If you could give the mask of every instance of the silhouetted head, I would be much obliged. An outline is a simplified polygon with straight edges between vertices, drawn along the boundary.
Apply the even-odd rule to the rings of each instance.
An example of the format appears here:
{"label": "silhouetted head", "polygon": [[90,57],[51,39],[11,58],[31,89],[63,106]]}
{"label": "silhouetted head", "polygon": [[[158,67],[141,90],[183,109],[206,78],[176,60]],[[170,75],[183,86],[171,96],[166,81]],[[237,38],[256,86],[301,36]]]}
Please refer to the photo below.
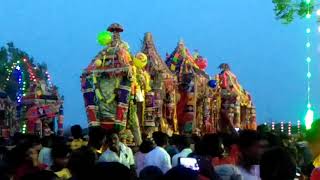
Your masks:
{"label": "silhouetted head", "polygon": [[81,126],[79,125],[74,125],[72,126],[71,127],[71,133],[74,139],[81,139],[83,137],[82,130]]}
{"label": "silhouetted head", "polygon": [[278,179],[285,180],[292,180],[295,178],[296,174],[296,165],[294,159],[290,155],[290,153],[286,152],[284,149],[280,148],[275,148],[264,153],[261,158],[260,165],[260,175],[262,180],[274,180]]}

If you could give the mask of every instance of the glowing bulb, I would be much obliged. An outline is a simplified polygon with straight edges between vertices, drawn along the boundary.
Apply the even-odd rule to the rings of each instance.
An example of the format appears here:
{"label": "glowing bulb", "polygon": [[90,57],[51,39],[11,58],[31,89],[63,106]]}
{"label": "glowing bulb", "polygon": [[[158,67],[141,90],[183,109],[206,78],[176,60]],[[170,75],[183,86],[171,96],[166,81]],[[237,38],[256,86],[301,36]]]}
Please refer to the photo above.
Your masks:
{"label": "glowing bulb", "polygon": [[309,64],[311,62],[311,58],[309,57],[308,56],[306,60]]}
{"label": "glowing bulb", "polygon": [[308,110],[309,109],[311,108],[311,104],[309,102],[307,105]]}
{"label": "glowing bulb", "polygon": [[306,0],[306,2],[308,5],[311,1],[312,0]]}
{"label": "glowing bulb", "polygon": [[314,112],[310,109],[308,109],[305,117],[305,123],[306,129],[310,129],[314,118]]}
{"label": "glowing bulb", "polygon": [[308,29],[307,27],[306,32],[308,35],[311,31],[311,29],[309,28]]}
{"label": "glowing bulb", "polygon": [[307,19],[310,19],[311,18],[311,14],[308,13],[306,16]]}
{"label": "glowing bulb", "polygon": [[308,79],[309,78],[311,78],[311,73],[309,71],[307,74]]}
{"label": "glowing bulb", "polygon": [[320,16],[320,10],[319,8],[316,12],[317,15]]}
{"label": "glowing bulb", "polygon": [[306,46],[308,49],[311,45],[311,43],[309,42],[308,43],[307,41]]}

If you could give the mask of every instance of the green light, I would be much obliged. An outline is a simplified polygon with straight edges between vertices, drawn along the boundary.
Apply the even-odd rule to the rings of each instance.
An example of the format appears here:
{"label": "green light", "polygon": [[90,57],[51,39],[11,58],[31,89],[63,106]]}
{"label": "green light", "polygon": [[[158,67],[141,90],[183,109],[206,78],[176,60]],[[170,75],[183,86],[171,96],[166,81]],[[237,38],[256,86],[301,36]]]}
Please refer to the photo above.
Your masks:
{"label": "green light", "polygon": [[311,58],[309,57],[308,56],[306,60],[309,64],[311,62]]}
{"label": "green light", "polygon": [[314,112],[309,108],[306,114],[305,119],[305,123],[306,129],[310,129],[314,118]]}
{"label": "green light", "polygon": [[311,29],[309,28],[308,29],[307,27],[306,32],[308,35],[311,31]]}
{"label": "green light", "polygon": [[306,16],[307,19],[310,19],[311,18],[311,14],[308,13]]}
{"label": "green light", "polygon": [[308,5],[311,1],[312,0],[306,0],[306,2]]}

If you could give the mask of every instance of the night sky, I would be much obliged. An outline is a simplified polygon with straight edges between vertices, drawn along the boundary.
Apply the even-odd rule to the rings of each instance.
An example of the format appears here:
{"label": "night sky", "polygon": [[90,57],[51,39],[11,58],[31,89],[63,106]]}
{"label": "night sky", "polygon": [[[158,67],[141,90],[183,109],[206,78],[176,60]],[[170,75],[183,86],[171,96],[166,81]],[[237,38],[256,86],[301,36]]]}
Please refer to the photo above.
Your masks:
{"label": "night sky", "polygon": [[[179,39],[183,39],[187,47],[192,51],[196,49],[210,61],[207,71],[211,76],[218,73],[218,65],[224,62],[230,64],[232,70],[237,76],[240,82],[251,94],[257,109],[257,118],[260,123],[273,119],[277,121],[295,121],[303,118],[306,108],[306,77],[307,71],[305,46],[307,21],[297,18],[293,24],[284,25],[275,19],[271,0],[231,0],[227,1],[205,0],[137,0],[133,1],[125,0],[91,0],[0,0],[0,47],[12,40],[17,47],[27,52],[35,58],[37,62],[46,62],[54,84],[58,86],[61,94],[65,96],[65,122],[67,126],[78,123],[85,127],[87,124],[82,95],[80,89],[80,74],[102,47],[98,45],[96,38],[98,33],[104,30],[113,22],[117,22],[123,25],[125,31],[122,35],[122,39],[128,42],[132,53],[138,52],[145,32],[152,32],[160,54],[164,57],[166,52],[171,53],[174,49]],[[316,19],[312,17],[312,44],[313,50],[311,71],[312,75],[312,103],[317,117],[320,104],[319,89],[319,71],[318,36],[316,30]]]}

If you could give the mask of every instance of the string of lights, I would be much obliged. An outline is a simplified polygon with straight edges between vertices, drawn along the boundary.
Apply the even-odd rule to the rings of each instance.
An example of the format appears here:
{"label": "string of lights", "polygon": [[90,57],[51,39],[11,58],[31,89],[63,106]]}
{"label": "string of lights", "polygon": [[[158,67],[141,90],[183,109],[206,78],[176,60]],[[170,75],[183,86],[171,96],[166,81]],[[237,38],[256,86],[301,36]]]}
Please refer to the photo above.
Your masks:
{"label": "string of lights", "polygon": [[[306,44],[307,52],[306,63],[307,61],[307,110],[305,118],[305,123],[306,129],[312,128],[311,127],[311,125],[313,121],[314,117],[314,113],[312,109],[311,100],[311,76],[312,76],[310,71],[311,55],[312,50],[311,49],[310,34],[311,36],[311,22],[312,10],[311,12],[309,11],[306,16],[307,22],[306,34],[307,40]],[[309,5],[310,7],[311,0],[306,0],[307,6],[308,4],[308,9],[310,9]],[[317,12],[318,14],[318,11]]]}

